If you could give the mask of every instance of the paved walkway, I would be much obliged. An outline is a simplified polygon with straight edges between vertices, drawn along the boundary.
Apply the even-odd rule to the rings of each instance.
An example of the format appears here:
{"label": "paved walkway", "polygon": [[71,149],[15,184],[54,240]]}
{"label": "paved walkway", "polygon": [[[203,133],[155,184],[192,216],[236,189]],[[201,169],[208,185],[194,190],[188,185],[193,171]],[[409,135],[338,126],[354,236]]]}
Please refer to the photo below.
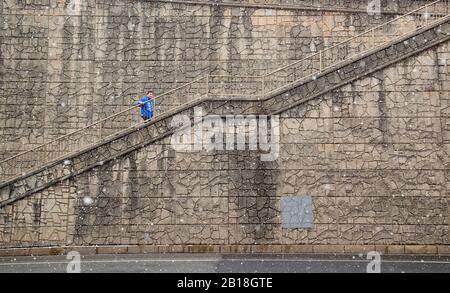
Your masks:
{"label": "paved walkway", "polygon": [[[366,273],[368,266],[376,270],[376,263],[370,264],[365,255],[346,256],[334,255],[199,255],[185,254],[165,255],[105,255],[79,256],[81,273],[100,272],[116,272],[197,273],[209,272],[232,273],[317,273],[321,272],[328,273],[340,272],[345,273]],[[415,273],[423,272],[438,273],[450,273],[450,257],[412,256],[391,256],[381,256],[380,268],[382,273],[396,272]],[[65,256],[43,257],[8,257],[0,258],[0,273],[9,272],[34,272],[38,273],[53,272],[63,273],[67,272],[68,265],[70,260],[77,260],[77,254],[69,260]],[[74,261],[69,268],[76,269]]]}

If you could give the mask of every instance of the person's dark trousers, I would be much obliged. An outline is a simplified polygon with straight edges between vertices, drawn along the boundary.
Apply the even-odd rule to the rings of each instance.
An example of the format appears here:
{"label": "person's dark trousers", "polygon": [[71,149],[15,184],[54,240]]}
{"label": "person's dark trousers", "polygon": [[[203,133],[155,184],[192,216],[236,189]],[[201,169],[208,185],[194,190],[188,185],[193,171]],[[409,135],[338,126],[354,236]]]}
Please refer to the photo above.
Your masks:
{"label": "person's dark trousers", "polygon": [[152,120],[153,116],[153,111],[152,113],[151,111],[150,116],[141,116],[144,120],[145,121]]}

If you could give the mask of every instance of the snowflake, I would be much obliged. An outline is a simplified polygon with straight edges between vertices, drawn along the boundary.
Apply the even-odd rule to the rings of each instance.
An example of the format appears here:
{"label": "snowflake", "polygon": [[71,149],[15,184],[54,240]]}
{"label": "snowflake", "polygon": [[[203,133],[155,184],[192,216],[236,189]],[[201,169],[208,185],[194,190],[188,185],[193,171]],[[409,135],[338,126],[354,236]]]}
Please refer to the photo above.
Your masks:
{"label": "snowflake", "polygon": [[92,205],[94,201],[91,197],[87,196],[85,196],[82,200],[84,205],[87,206],[88,206]]}

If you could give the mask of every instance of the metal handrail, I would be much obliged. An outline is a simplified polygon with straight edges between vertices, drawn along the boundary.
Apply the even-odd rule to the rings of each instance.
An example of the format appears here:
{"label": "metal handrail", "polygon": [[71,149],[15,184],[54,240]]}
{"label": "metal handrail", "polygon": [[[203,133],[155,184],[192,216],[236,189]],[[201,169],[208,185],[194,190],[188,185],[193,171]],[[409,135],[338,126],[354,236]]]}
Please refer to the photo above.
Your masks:
{"label": "metal handrail", "polygon": [[[83,128],[74,131],[62,136],[43,144],[31,149],[15,155],[4,160],[0,161],[0,164],[4,163],[23,155],[52,144],[53,143],[64,139],[65,138],[81,132],[86,129],[94,127],[106,121],[119,116],[125,113],[138,108],[141,106],[134,106],[99,120]],[[206,78],[207,77],[200,77],[188,83],[166,92],[155,98],[160,98],[169,95],[169,94],[186,87],[197,82]]]}
{"label": "metal handrail", "polygon": [[342,42],[322,50],[316,53],[314,53],[304,58],[287,65],[283,67],[277,69],[264,75],[264,77],[266,77],[273,74],[295,65],[303,61],[310,59],[315,56],[319,55],[321,51],[322,52],[328,51],[345,44],[349,43],[349,42],[374,31],[380,28],[382,28],[394,22],[407,17],[408,16],[412,15],[419,11],[443,1],[442,0],[438,0],[431,3],[416,9],[408,13],[401,16],[397,17],[392,20],[372,28],[371,29],[343,41]]}
{"label": "metal handrail", "polygon": [[[314,63],[314,58],[319,57],[320,63],[318,72],[324,71],[323,60],[324,52],[326,52],[347,44],[362,36],[371,33],[373,36],[375,31],[388,25],[414,14],[422,10],[428,11],[428,8],[439,3],[447,3],[446,8],[448,14],[448,1],[438,0],[409,12],[392,20],[377,26],[337,44],[310,55],[302,59],[263,75],[244,75],[240,76],[228,75],[208,75],[200,77],[188,83],[168,91],[160,95],[155,98],[155,109],[156,107],[156,100],[190,87],[190,86],[205,80],[206,90],[206,96],[218,96],[220,95],[234,97],[239,95],[232,93],[217,94],[210,91],[213,78],[254,79],[259,79],[262,85],[260,94],[265,96],[265,85],[267,77],[287,69],[292,68],[296,65],[307,60],[312,60]],[[96,126],[100,126],[104,123],[112,120],[140,107],[134,106],[97,121],[83,128],[74,131],[31,149],[20,153],[6,159],[0,161],[0,166],[13,160],[39,150],[45,151],[46,147],[56,143],[60,143],[69,137],[79,134],[89,129],[96,130]],[[127,127],[112,134],[105,136],[105,138],[119,133],[124,130],[131,128]],[[76,151],[70,151],[58,157],[65,156]],[[347,56],[341,62],[352,58],[355,56]],[[95,143],[91,143],[79,148],[81,149]],[[260,95],[252,93],[247,96],[258,96]],[[47,153],[46,162],[53,160],[49,158]],[[100,132],[100,138],[96,143],[104,138]],[[433,15],[442,15],[437,13],[433,13]],[[371,49],[377,48],[375,44]],[[267,91],[270,93],[277,89]],[[309,76],[303,76],[300,80]],[[202,98],[205,95],[201,93]],[[60,151],[61,145],[58,145]],[[130,127],[137,127],[135,125]],[[292,82],[286,84],[292,84]],[[28,170],[33,168],[28,168]]]}
{"label": "metal handrail", "polygon": [[[402,37],[409,34],[426,25],[436,23],[428,20],[431,18],[436,18],[436,22],[449,15],[448,14],[449,4],[449,0],[435,1],[385,23],[377,26],[337,44],[310,55],[287,66],[282,67],[265,75],[264,79],[272,83],[267,89],[264,85],[263,91],[266,97],[271,94],[285,88],[290,85],[298,83],[312,77],[318,77],[318,75],[328,69],[343,63],[356,57],[362,54],[380,48],[388,42],[384,41],[380,44],[376,44],[375,33],[376,30],[384,29],[389,24],[404,19],[408,16],[414,15],[418,15],[421,10],[425,10],[425,24],[421,23],[412,30],[405,33],[397,34],[392,35]],[[337,58],[332,54],[326,55],[327,52],[336,48],[343,49],[346,55],[344,59]],[[353,48],[349,45],[355,40],[362,37],[364,38],[368,37],[372,39],[371,42],[361,41],[358,45]],[[360,45],[366,45],[372,43],[368,48],[362,50],[355,54],[348,53],[347,50],[358,50]],[[436,5],[435,10],[440,9],[447,12],[447,14],[430,12],[430,6]],[[290,70],[290,72],[286,71],[286,76],[273,76],[284,70]],[[309,71],[308,75],[301,76],[301,78],[296,77],[306,73],[302,71]],[[303,68],[293,70],[299,63]],[[283,85],[277,85],[282,78]],[[438,6],[437,4],[443,4],[445,7]],[[398,38],[392,38],[390,41],[396,40]],[[268,77],[272,75],[270,81]],[[385,38],[386,34],[381,35]]]}

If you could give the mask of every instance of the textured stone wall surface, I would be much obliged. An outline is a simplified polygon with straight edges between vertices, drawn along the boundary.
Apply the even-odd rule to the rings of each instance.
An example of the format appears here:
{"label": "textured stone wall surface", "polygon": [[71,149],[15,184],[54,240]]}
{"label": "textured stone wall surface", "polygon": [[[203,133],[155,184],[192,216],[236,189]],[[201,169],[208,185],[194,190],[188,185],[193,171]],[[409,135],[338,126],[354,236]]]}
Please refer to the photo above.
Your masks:
{"label": "textured stone wall surface", "polygon": [[[169,137],[125,155],[0,209],[0,245],[5,246],[139,244],[159,245],[218,244],[389,244],[447,245],[449,241],[450,133],[449,66],[450,48],[447,42],[308,102],[281,113],[280,157],[274,162],[262,162],[258,151],[226,151],[183,153],[172,151]],[[304,229],[282,227],[281,199],[286,196],[311,196],[313,208],[313,228]],[[250,105],[241,112],[251,114],[258,108]],[[209,111],[220,108],[211,104]]]}
{"label": "textured stone wall surface", "polygon": [[[126,108],[150,86],[159,94],[206,74],[245,74],[260,75],[357,34],[372,26],[391,20],[397,15],[387,13],[370,17],[365,11],[366,1],[247,1],[199,1],[202,5],[167,1],[45,0],[3,0],[0,5],[0,159],[49,141]],[[424,1],[383,1],[383,9],[392,12],[402,12],[422,4]],[[296,5],[300,7],[333,7],[334,10],[319,11],[299,9],[283,9],[283,5]],[[407,30],[414,17],[391,30]],[[256,8],[244,4],[272,4],[279,8]],[[241,6],[226,6],[227,2]]]}

